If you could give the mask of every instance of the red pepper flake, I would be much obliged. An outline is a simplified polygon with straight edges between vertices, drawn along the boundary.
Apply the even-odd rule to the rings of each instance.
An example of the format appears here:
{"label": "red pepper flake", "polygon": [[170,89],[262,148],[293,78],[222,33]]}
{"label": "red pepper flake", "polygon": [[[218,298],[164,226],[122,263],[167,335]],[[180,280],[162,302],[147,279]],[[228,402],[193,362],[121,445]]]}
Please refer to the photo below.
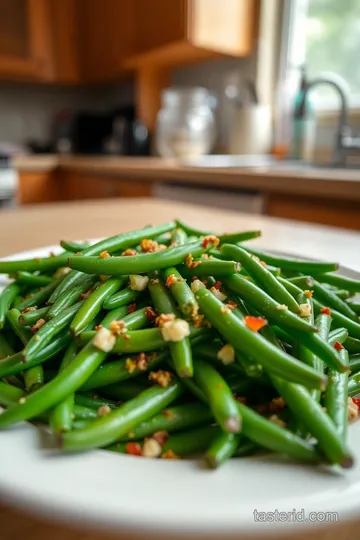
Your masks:
{"label": "red pepper flake", "polygon": [[238,307],[238,304],[235,302],[231,300],[229,300],[226,305],[226,307],[230,309],[231,310],[232,310]]}
{"label": "red pepper flake", "polygon": [[338,341],[337,340],[334,344],[334,348],[339,351],[343,349],[344,349],[343,345]]}
{"label": "red pepper flake", "polygon": [[175,274],[170,274],[172,275],[169,275],[165,282],[165,286],[169,288],[169,287],[177,281]]}
{"label": "red pepper flake", "polygon": [[156,314],[154,310],[150,307],[146,307],[145,312],[145,314],[147,318],[150,322],[153,322],[155,320],[156,316]]}
{"label": "red pepper flake", "polygon": [[220,242],[219,238],[215,237],[217,236],[209,235],[211,236],[206,236],[203,240],[202,245],[206,250],[209,244],[213,244],[214,247],[218,246]]}
{"label": "red pepper flake", "polygon": [[326,315],[330,316],[331,314],[331,309],[328,307],[324,307],[320,309],[320,313],[326,314]]}
{"label": "red pepper flake", "polygon": [[160,446],[164,446],[168,438],[168,433],[164,430],[163,430],[155,432],[152,436],[152,438],[156,440],[160,445]]}
{"label": "red pepper flake", "polygon": [[198,279],[198,277],[196,276],[192,276],[191,281],[194,281]]}
{"label": "red pepper flake", "polygon": [[136,303],[132,303],[128,305],[128,314],[133,313],[135,310],[136,312]]}
{"label": "red pepper flake", "polygon": [[355,404],[358,408],[359,410],[360,408],[360,398],[353,397],[352,399]]}
{"label": "red pepper flake", "polygon": [[257,332],[262,328],[268,324],[268,322],[265,318],[261,317],[249,316],[244,316],[244,321],[247,327],[251,330]]}
{"label": "red pepper flake", "polygon": [[97,324],[94,328],[95,331],[99,331],[102,327],[102,326],[100,323],[98,326]]}
{"label": "red pepper flake", "polygon": [[222,285],[222,282],[218,280],[214,283],[213,287],[218,290],[220,290]]}
{"label": "red pepper flake", "polygon": [[142,454],[142,449],[139,443],[133,442],[130,442],[126,443],[126,452],[131,455],[136,456],[141,456]]}

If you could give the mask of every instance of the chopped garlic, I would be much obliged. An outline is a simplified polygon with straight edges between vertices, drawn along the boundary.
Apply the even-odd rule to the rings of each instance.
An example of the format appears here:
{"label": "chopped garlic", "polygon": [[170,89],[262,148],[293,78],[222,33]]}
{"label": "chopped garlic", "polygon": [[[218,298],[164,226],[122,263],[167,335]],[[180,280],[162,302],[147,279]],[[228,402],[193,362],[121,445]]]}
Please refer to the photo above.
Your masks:
{"label": "chopped garlic", "polygon": [[102,417],[108,415],[110,412],[111,414],[111,409],[108,404],[103,404],[105,405],[100,406],[97,411],[97,415],[100,417]]}
{"label": "chopped garlic", "polygon": [[129,276],[130,284],[130,288],[135,291],[142,291],[146,289],[149,281],[149,278],[146,276],[138,275],[134,274],[136,275],[131,275]]}
{"label": "chopped garlic", "polygon": [[276,309],[279,310],[288,310],[288,306],[284,304],[280,304],[276,306]]}
{"label": "chopped garlic", "polygon": [[205,285],[201,280],[197,279],[191,283],[191,289],[194,294],[195,294],[201,289],[207,288],[206,287]]}
{"label": "chopped garlic", "polygon": [[180,319],[176,319],[173,321],[169,321],[164,323],[161,328],[161,331],[163,339],[168,342],[178,342],[190,335],[190,328],[188,322],[184,320]]}
{"label": "chopped garlic", "polygon": [[100,350],[104,352],[110,352],[113,348],[116,342],[116,338],[109,329],[102,327],[95,335],[93,341],[93,345]]}
{"label": "chopped garlic", "polygon": [[300,304],[299,306],[300,310],[299,313],[301,317],[306,317],[310,316],[312,312],[311,305],[306,303],[304,304]]}
{"label": "chopped garlic", "polygon": [[235,358],[235,352],[233,346],[229,344],[226,344],[218,351],[217,356],[219,360],[221,360],[222,363],[226,365],[234,362]]}
{"label": "chopped garlic", "polygon": [[215,287],[211,287],[210,291],[221,301],[223,302],[227,297],[226,295],[216,288]]}
{"label": "chopped garlic", "polygon": [[142,452],[142,456],[151,458],[155,458],[159,457],[162,451],[161,445],[153,438],[149,438],[147,439],[146,439],[143,445]]}
{"label": "chopped garlic", "polygon": [[355,420],[358,416],[359,415],[359,411],[357,405],[356,405],[351,397],[348,397],[348,420],[351,421]]}
{"label": "chopped garlic", "polygon": [[281,419],[275,414],[273,414],[273,415],[269,417],[269,421],[276,425],[278,425],[280,427],[284,427],[286,426],[285,422]]}

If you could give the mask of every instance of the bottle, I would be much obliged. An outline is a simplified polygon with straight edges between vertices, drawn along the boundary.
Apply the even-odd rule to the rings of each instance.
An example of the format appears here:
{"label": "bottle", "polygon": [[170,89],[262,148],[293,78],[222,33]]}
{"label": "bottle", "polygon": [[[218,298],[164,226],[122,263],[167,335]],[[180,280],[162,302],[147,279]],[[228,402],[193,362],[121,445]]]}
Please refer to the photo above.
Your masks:
{"label": "bottle", "polygon": [[293,109],[292,128],[292,136],[290,158],[297,160],[303,160],[307,162],[311,161],[313,156],[315,139],[315,120],[314,109],[309,92],[306,93],[305,100],[304,97],[308,84],[305,67],[303,66],[301,69],[300,87],[295,97]]}
{"label": "bottle", "polygon": [[289,67],[286,72],[284,77],[279,81],[276,93],[276,102],[274,124],[274,137],[272,150],[272,154],[278,159],[284,159],[289,158],[291,147],[291,142],[294,100],[297,92],[299,81],[299,72],[297,68]]}

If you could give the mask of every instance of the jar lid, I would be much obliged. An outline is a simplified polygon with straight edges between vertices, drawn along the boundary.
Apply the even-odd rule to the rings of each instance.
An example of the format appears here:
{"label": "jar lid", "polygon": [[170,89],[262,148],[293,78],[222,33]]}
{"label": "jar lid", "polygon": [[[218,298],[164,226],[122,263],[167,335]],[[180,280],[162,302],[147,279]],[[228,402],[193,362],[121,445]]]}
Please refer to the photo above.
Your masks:
{"label": "jar lid", "polygon": [[201,87],[170,87],[172,88],[167,88],[162,91],[162,102],[163,106],[167,107],[188,106],[198,106],[206,104],[208,102],[210,95],[209,91],[205,88]]}

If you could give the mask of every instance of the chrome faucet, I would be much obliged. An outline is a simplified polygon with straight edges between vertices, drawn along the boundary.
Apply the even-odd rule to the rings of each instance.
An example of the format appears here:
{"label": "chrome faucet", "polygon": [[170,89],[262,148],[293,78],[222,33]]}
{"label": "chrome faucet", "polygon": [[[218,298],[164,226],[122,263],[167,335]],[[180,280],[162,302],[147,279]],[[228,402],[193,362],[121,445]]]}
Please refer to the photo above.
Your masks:
{"label": "chrome faucet", "polygon": [[309,82],[303,94],[302,104],[299,106],[304,106],[307,94],[313,88],[318,85],[326,84],[332,86],[337,92],[339,96],[341,104],[337,132],[335,140],[335,145],[333,155],[333,165],[336,167],[344,167],[346,164],[346,155],[349,150],[360,150],[360,137],[356,137],[352,136],[351,128],[349,127],[347,122],[348,110],[348,102],[346,94],[345,85],[341,83],[341,78],[336,75],[333,79],[329,73],[329,77],[321,77]]}

